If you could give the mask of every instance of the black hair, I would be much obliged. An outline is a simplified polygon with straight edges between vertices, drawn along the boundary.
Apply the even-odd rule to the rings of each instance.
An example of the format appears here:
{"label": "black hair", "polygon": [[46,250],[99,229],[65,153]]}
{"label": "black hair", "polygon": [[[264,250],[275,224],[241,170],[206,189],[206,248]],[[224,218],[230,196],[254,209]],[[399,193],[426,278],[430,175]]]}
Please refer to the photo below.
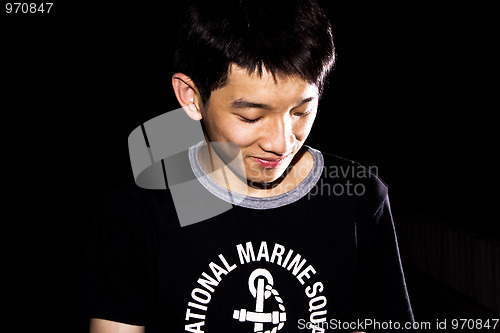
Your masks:
{"label": "black hair", "polygon": [[264,69],[270,72],[274,78],[293,76],[300,78],[309,83],[317,85],[321,93],[327,77],[333,66],[335,58],[335,53],[330,23],[322,9],[315,0],[194,0],[187,5],[185,13],[181,20],[179,37],[175,55],[175,71],[183,73],[191,78],[198,89],[204,104],[209,100],[211,92],[225,85],[231,64],[235,64],[251,73],[262,75]]}

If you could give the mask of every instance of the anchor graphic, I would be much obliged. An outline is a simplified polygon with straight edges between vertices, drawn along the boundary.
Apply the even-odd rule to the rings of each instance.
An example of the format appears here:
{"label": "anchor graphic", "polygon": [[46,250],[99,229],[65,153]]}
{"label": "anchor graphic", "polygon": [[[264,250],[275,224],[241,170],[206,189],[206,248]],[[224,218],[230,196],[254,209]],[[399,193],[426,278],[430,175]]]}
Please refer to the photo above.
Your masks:
{"label": "anchor graphic", "polygon": [[[281,298],[277,290],[273,288],[274,281],[270,271],[260,268],[253,271],[250,276],[248,282],[250,292],[256,301],[255,311],[249,311],[245,309],[238,310],[234,310],[233,317],[241,322],[254,322],[254,332],[259,333],[275,333],[283,327],[286,320],[286,316],[285,307]],[[272,294],[275,300],[278,304],[279,309],[283,312],[275,311],[264,313],[264,300],[269,298]],[[264,323],[271,323],[275,325],[272,329],[264,331]],[[255,286],[255,280],[257,280],[257,286]]]}

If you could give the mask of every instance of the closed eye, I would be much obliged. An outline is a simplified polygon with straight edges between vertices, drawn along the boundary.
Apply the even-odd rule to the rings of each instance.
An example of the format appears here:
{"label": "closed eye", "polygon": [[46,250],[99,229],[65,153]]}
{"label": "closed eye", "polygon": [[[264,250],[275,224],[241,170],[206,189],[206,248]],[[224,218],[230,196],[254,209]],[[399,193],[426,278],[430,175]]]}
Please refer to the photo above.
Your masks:
{"label": "closed eye", "polygon": [[262,117],[257,118],[255,119],[251,119],[245,118],[241,116],[239,116],[240,120],[246,123],[254,123],[261,119]]}
{"label": "closed eye", "polygon": [[298,112],[293,114],[296,116],[301,117],[305,117],[311,114],[311,111],[307,111],[309,112],[300,113]]}

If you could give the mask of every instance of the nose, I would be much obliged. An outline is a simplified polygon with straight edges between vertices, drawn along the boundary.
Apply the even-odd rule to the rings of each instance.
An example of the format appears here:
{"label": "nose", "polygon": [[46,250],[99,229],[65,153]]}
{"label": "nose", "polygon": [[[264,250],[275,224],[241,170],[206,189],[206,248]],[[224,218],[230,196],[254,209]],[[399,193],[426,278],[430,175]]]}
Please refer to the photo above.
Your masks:
{"label": "nose", "polygon": [[291,151],[295,140],[292,125],[292,120],[287,116],[283,117],[277,117],[269,120],[262,132],[260,143],[260,147],[265,151],[279,156],[283,156]]}

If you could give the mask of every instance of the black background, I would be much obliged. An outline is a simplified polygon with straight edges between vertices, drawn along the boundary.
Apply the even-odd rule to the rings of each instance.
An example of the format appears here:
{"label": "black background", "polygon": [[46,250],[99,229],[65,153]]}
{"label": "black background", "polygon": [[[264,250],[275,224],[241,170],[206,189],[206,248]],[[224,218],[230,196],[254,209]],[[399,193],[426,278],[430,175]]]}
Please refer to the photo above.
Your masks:
{"label": "black background", "polygon": [[[170,85],[173,43],[178,9],[171,4],[135,3],[100,4],[55,2],[50,14],[5,14],[3,6],[1,15],[2,121],[4,193],[7,199],[5,225],[7,274],[15,282],[24,281],[11,303],[11,309],[38,326],[73,331],[86,331],[86,319],[78,310],[75,303],[85,242],[93,215],[104,195],[132,177],[128,155],[127,138],[129,133],[143,122],[178,107]],[[367,166],[377,166],[381,177],[389,186],[394,212],[414,212],[435,217],[498,239],[496,209],[497,149],[494,90],[497,84],[491,60],[495,55],[489,9],[454,3],[370,3],[322,1],[333,26],[337,57],[337,63],[320,106],[320,112],[307,143],[315,148],[355,160]]]}

